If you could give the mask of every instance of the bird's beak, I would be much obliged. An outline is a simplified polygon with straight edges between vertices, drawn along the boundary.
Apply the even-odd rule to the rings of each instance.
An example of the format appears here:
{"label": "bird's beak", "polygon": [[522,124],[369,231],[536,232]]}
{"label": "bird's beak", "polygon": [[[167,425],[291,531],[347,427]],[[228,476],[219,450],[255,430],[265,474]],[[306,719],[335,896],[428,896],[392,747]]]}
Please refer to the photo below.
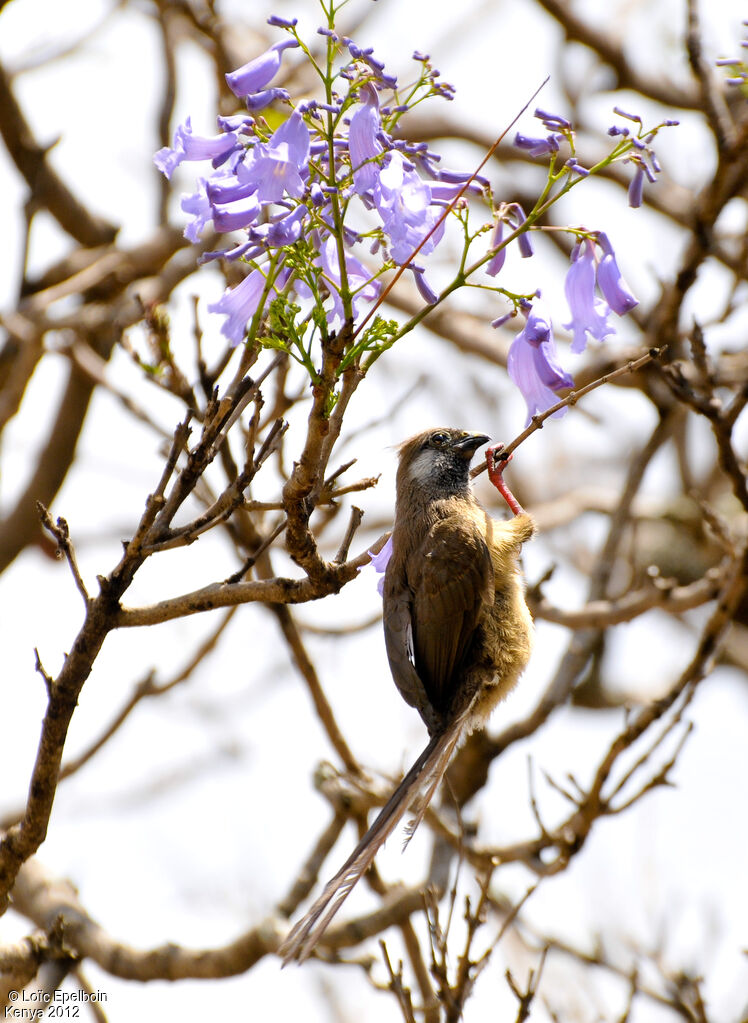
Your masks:
{"label": "bird's beak", "polygon": [[479,434],[468,434],[453,443],[452,448],[466,458],[472,458],[476,450],[491,439],[487,435]]}

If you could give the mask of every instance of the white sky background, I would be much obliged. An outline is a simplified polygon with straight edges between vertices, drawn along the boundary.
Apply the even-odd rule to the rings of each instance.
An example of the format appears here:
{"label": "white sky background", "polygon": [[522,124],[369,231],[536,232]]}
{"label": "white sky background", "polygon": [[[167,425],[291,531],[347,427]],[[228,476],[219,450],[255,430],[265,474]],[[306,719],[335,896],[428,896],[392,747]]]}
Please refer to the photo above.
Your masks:
{"label": "white sky background", "polygon": [[[200,946],[225,943],[273,907],[329,815],[321,800],[307,798],[313,765],[330,752],[269,615],[248,606],[236,612],[225,647],[191,682],[150,707],[146,702],[90,765],[61,787],[41,859],[50,870],[75,881],[86,909],[117,939],[147,948],[169,940]],[[697,724],[675,772],[678,788],[653,794],[626,816],[597,825],[588,846],[565,875],[542,886],[527,907],[529,918],[584,945],[601,932],[627,963],[628,943],[661,948],[667,964],[704,967],[715,1021],[736,1021],[748,977],[739,950],[746,945],[745,782],[748,694],[744,680],[721,668],[700,689],[688,717]],[[156,32],[146,17],[129,10],[114,18],[73,57],[19,79],[17,94],[42,143],[59,136],[54,165],[96,211],[122,222],[121,242],[141,241],[152,229],[156,197],[152,131],[161,85]],[[454,3],[381,5],[360,40],[396,71],[416,48],[427,51],[458,92],[453,112],[499,132],[553,67],[557,33],[527,18],[532,5],[510,1],[460,4],[461,25],[454,27]],[[53,675],[81,622],[81,603],[66,569],[30,550],[5,574],[0,592],[0,721],[0,814],[24,798],[45,701],[42,681],[34,672],[34,646]],[[245,976],[217,983],[125,984],[86,966],[90,980],[110,995],[106,1008],[111,1023],[152,1018],[331,1019],[331,1004],[359,1022],[398,1018],[393,999],[371,992],[353,969],[285,971],[270,957]],[[496,421],[459,424],[509,438],[522,427],[525,406],[496,368],[476,366],[450,373],[456,354],[423,331],[379,363],[347,423],[349,431],[381,415],[416,367],[444,359],[443,389],[416,395],[399,413],[340,451],[340,458],[357,456],[360,476],[383,474],[377,492],[360,496],[369,515],[385,520],[392,506],[394,455],[388,446],[426,425],[457,420],[476,384],[497,395]],[[76,464],[52,510],[68,518],[86,580],[110,571],[160,469],[159,443],[103,393],[96,398]],[[349,643],[310,637],[308,642],[343,729],[362,762],[385,771],[407,766],[423,744],[423,728],[391,686],[379,629],[373,627]],[[495,782],[474,808],[487,840],[506,841],[533,833],[527,802],[527,756],[559,779],[569,770],[583,781],[621,722],[620,715],[563,710],[529,743],[517,744],[495,767]],[[177,671],[217,619],[205,616],[109,637],[72,723],[68,755],[84,748],[152,666],[165,679]],[[538,501],[563,490],[563,465],[584,450],[610,478],[620,457],[646,438],[652,423],[629,418],[613,431],[625,404],[608,389],[588,402],[597,422],[572,413],[524,447],[514,466]],[[569,207],[569,220],[610,231],[628,282],[643,301],[655,295],[655,275],[676,264],[678,239],[645,212],[608,204],[593,215],[582,187]],[[624,689],[651,694],[666,686],[690,656],[693,640],[684,625],[659,618],[616,630],[616,678]],[[46,0],[15,0],[0,15],[0,55],[11,67],[82,33],[108,6],[80,0],[73,6]],[[681,3],[606,3],[606,23],[625,23],[636,40],[638,58],[652,74],[661,61],[676,74],[683,18]],[[204,542],[146,566],[126,598],[132,605],[191,588],[235,570],[229,550]],[[7,503],[20,488],[44,429],[36,417],[58,388],[61,365],[48,358],[34,380],[24,411],[6,434],[0,496]],[[0,224],[6,257],[0,288],[0,309],[13,304],[21,237],[21,193],[4,151],[0,151]],[[559,630],[540,624],[535,657],[523,683],[496,715],[498,727],[525,714],[542,688],[565,640]],[[509,964],[521,981],[535,962],[508,946],[478,983],[466,1020],[500,1018],[512,1008],[501,973]],[[675,180],[706,179],[712,162],[691,116],[680,131],[660,136],[659,159]],[[179,118],[191,112],[195,131],[212,132],[214,91],[200,54],[182,51]],[[297,611],[300,621],[361,621],[377,610],[378,596],[366,572],[340,596]],[[580,990],[572,967],[558,958],[546,967],[558,1006],[586,1021],[621,997],[621,988],[601,982],[597,1007]],[[737,52],[744,2],[704,4],[710,57]],[[209,268],[180,291],[181,307],[171,310],[175,339],[190,332],[188,296],[198,288],[212,301],[223,285]],[[416,879],[428,844],[417,836],[404,858],[394,840],[381,859],[388,876]],[[39,270],[68,249],[52,227],[35,231],[31,267]],[[119,386],[144,400],[138,376],[120,352],[109,367]],[[582,598],[585,581],[565,573],[548,593],[567,606]],[[181,410],[153,388],[151,413],[170,431]],[[527,575],[537,579],[554,554],[540,541],[526,549]],[[287,1],[273,10],[317,26],[313,0]],[[707,268],[693,295],[704,317],[720,276]],[[531,879],[520,870],[499,877],[511,897],[522,895]],[[0,922],[0,941],[25,933],[27,925],[9,916]],[[510,259],[506,267],[538,282],[543,254],[528,267]],[[260,5],[237,1],[223,6],[242,24]],[[647,475],[648,493],[666,491],[667,465]],[[562,281],[549,264],[545,295],[561,303]],[[279,714],[286,718],[287,748],[269,747]],[[593,100],[604,133],[612,104],[603,92]],[[202,312],[208,355],[221,325]],[[538,780],[542,804],[552,819],[559,805]],[[352,842],[347,831],[328,864],[333,870]],[[665,1017],[643,1004],[634,1019],[653,1023]],[[248,31],[239,64],[260,52]],[[541,105],[559,110],[552,81]],[[351,897],[352,910],[367,903],[364,890]],[[584,520],[579,530],[600,530],[600,522]]]}

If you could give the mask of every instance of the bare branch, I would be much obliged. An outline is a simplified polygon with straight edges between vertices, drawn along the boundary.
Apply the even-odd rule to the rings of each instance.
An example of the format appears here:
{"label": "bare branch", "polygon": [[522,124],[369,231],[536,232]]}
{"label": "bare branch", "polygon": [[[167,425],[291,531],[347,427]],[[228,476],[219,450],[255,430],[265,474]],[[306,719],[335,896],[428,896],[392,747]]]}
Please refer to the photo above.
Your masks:
{"label": "bare branch", "polygon": [[37,502],[37,508],[43,525],[53,536],[57,543],[60,554],[65,557],[68,563],[77,588],[82,597],[85,608],[89,606],[90,598],[86,587],[79,570],[75,550],[69,536],[69,528],[65,519],[59,516],[55,523],[50,514],[41,502]]}

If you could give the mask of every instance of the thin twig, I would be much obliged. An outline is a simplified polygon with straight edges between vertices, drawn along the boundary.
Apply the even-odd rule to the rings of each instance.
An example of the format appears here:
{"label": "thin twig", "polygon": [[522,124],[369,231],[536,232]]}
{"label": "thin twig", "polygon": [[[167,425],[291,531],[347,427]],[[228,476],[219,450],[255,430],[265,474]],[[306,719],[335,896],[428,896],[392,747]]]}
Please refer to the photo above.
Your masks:
{"label": "thin twig", "polygon": [[[542,429],[545,421],[557,413],[561,409],[575,405],[580,399],[592,391],[624,375],[635,372],[653,360],[661,358],[667,348],[663,346],[659,348],[652,348],[646,354],[619,367],[615,370],[605,374],[581,388],[572,391],[542,413],[532,416],[530,425],[509,443],[505,445],[498,457],[505,460],[526,440],[536,431]],[[484,463],[473,468],[470,473],[472,479],[486,471],[486,464]]]}
{"label": "thin twig", "polygon": [[74,547],[70,539],[69,528],[66,520],[59,516],[55,522],[46,507],[37,500],[37,509],[44,527],[50,532],[57,542],[59,552],[64,556],[67,561],[76,586],[83,599],[84,605],[87,609],[91,599],[81,575],[78,565]]}

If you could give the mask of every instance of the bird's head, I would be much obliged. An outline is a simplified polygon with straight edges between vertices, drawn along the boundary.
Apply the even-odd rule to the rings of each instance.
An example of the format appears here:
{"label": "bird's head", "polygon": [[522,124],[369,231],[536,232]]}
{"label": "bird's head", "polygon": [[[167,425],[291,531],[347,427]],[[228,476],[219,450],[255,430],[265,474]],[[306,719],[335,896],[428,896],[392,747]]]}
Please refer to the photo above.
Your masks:
{"label": "bird's head", "polygon": [[490,440],[487,435],[449,428],[438,428],[426,431],[404,442],[400,447],[397,487],[398,499],[419,495],[428,500],[468,493],[470,462],[477,449]]}

